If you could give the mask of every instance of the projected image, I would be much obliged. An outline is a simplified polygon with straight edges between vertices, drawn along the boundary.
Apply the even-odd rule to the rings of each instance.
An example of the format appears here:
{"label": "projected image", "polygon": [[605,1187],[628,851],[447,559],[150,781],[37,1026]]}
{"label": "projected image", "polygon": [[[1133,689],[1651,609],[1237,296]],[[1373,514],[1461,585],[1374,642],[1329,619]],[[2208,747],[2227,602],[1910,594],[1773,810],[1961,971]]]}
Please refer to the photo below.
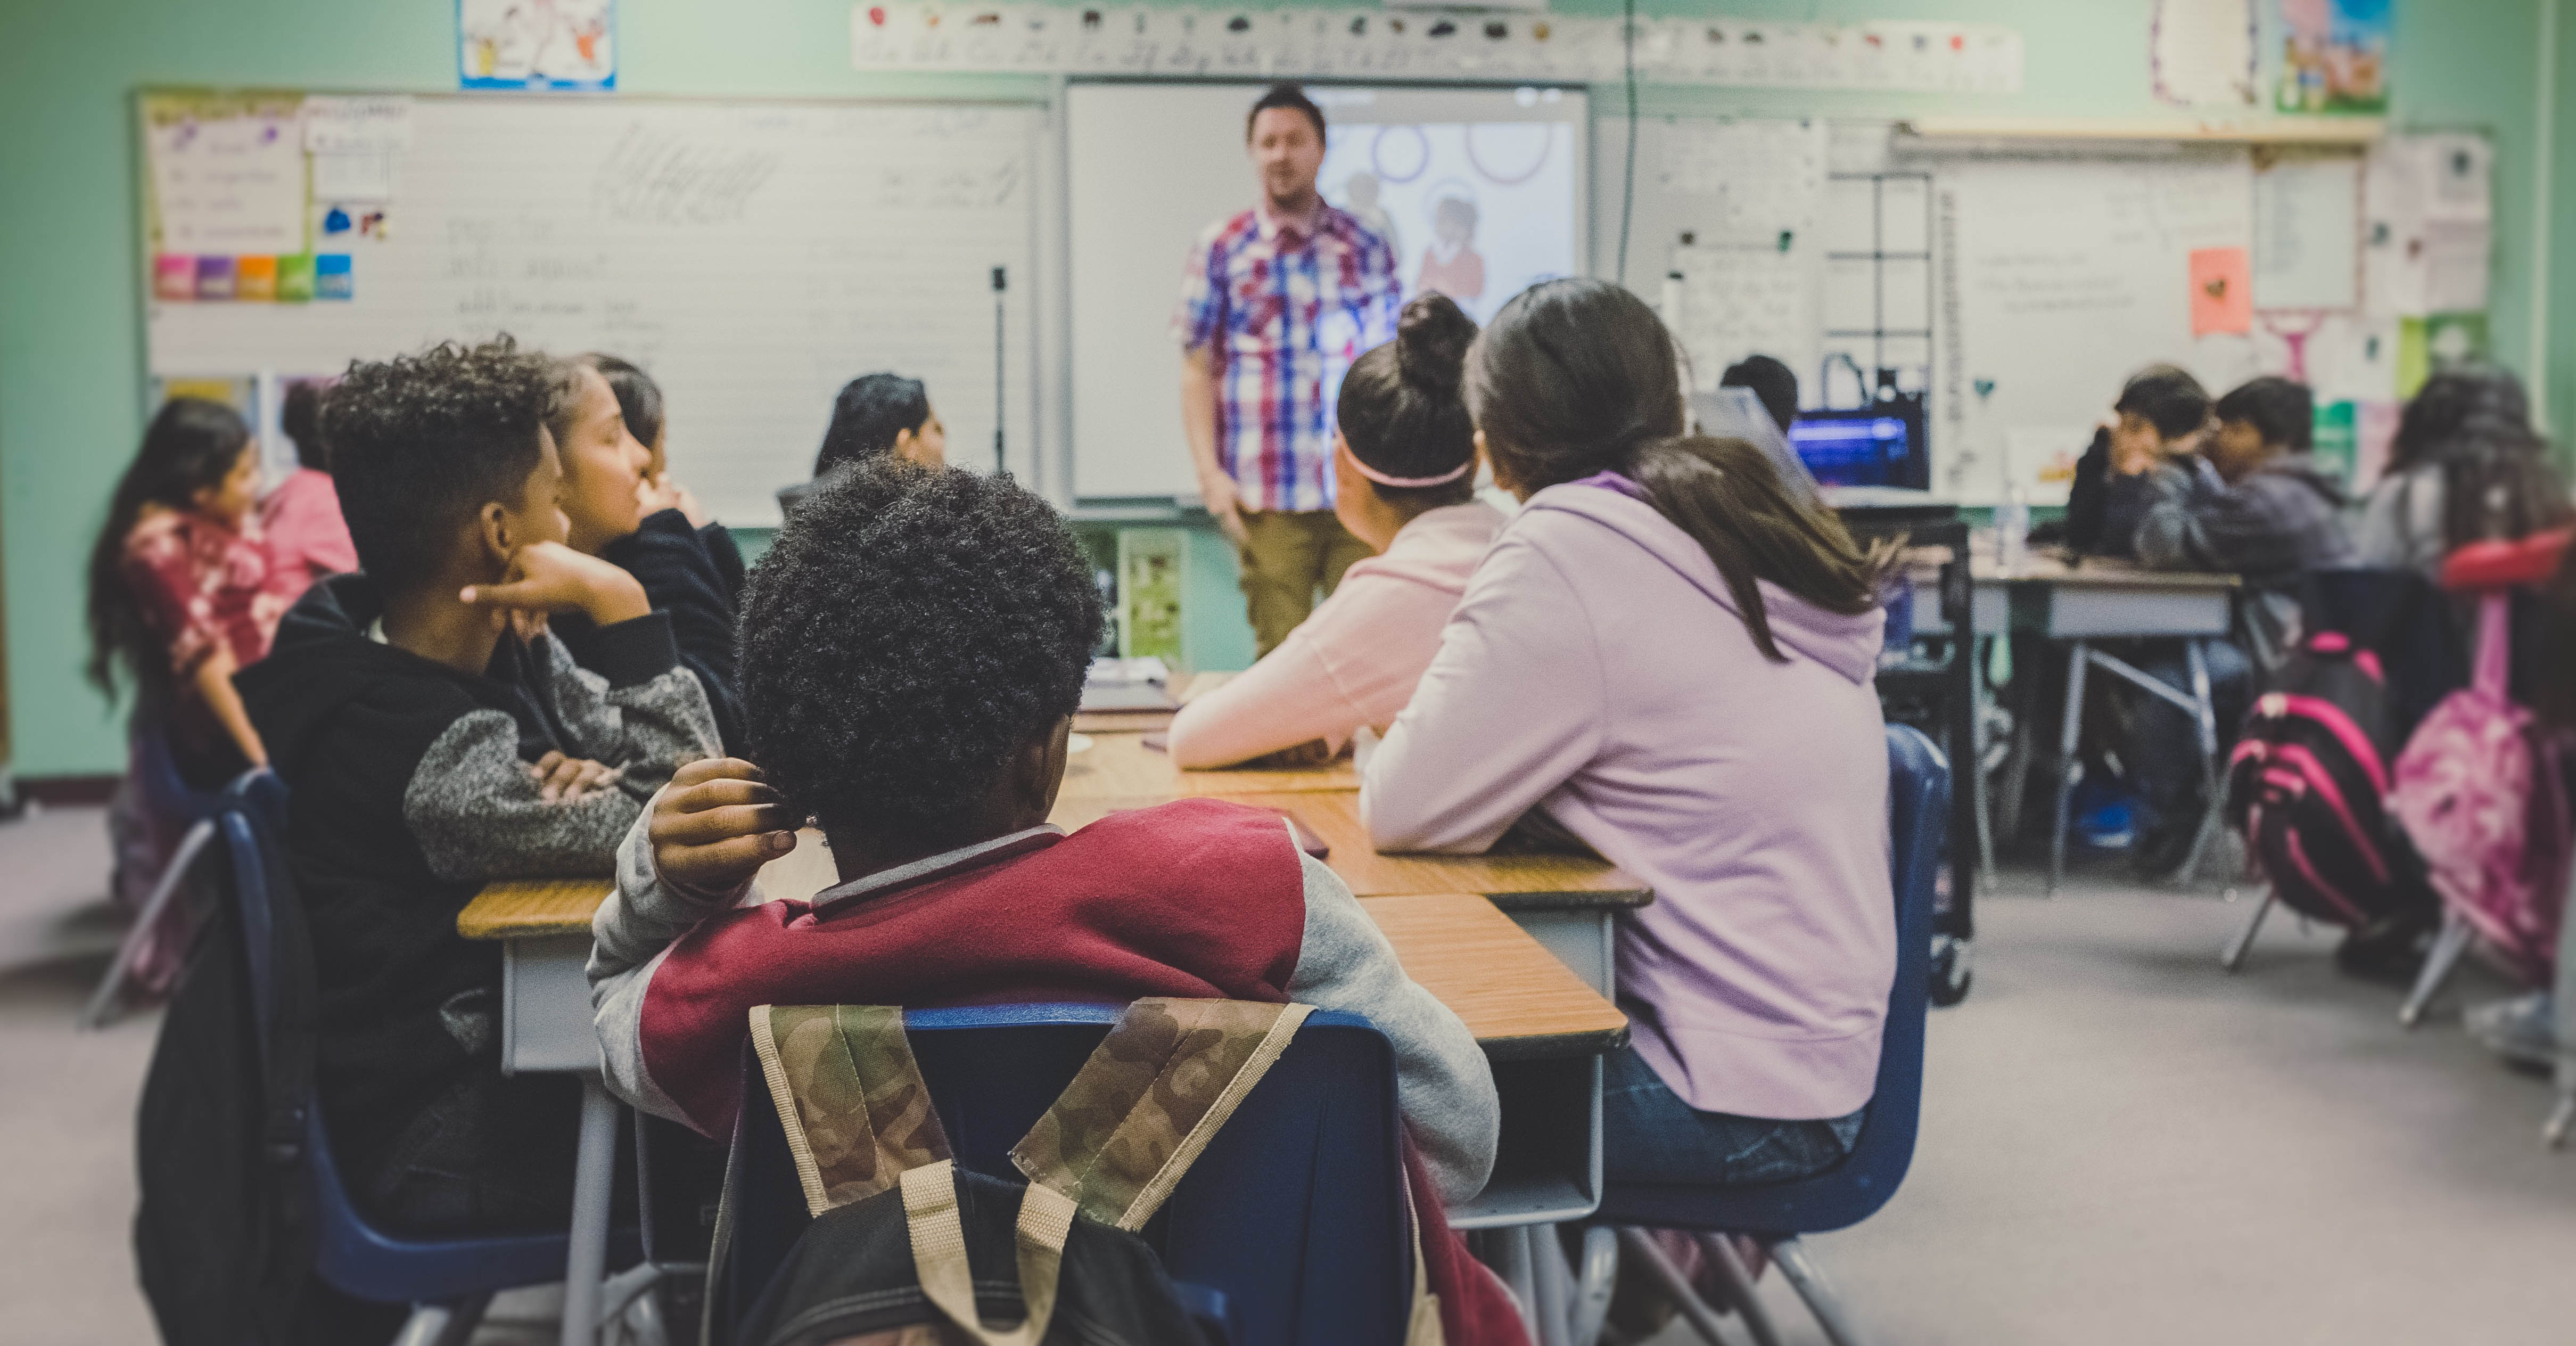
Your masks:
{"label": "projected image", "polygon": [[1390,124],[1335,120],[1319,179],[1325,197],[1380,232],[1396,253],[1407,297],[1429,290],[1447,294],[1480,324],[1513,295],[1540,281],[1573,273],[1576,258],[1574,127],[1558,121]]}

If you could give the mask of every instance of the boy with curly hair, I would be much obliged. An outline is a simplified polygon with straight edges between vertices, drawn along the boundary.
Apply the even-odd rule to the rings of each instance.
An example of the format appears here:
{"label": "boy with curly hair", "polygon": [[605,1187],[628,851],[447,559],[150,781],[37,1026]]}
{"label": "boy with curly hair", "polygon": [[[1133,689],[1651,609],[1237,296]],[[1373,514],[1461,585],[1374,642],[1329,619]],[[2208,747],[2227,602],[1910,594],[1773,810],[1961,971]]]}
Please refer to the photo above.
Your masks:
{"label": "boy with curly hair", "polygon": [[[362,569],[319,581],[283,620],[271,655],[237,677],[249,713],[290,791],[286,848],[313,942],[317,984],[316,1086],[344,1176],[372,1217],[393,1230],[426,1235],[559,1226],[569,1205],[579,1094],[571,1076],[503,1076],[498,1068],[500,946],[460,938],[455,920],[483,883],[496,877],[603,873],[646,799],[682,764],[718,751],[706,697],[677,657],[671,627],[624,570],[566,547],[559,458],[544,427],[551,366],[505,339],[351,366],[325,412],[337,490]],[[601,657],[579,668],[543,627],[549,612],[580,612],[596,623]]]}
{"label": "boy with curly hair", "polygon": [[[1280,816],[1200,798],[1112,815],[1068,835],[1048,822],[1066,764],[1068,731],[1102,619],[1087,562],[1051,506],[1007,480],[884,458],[818,482],[749,577],[740,666],[749,756],[684,766],[619,848],[617,890],[596,914],[590,974],[609,1088],[637,1106],[721,1137],[736,1115],[748,1009],[761,1003],[946,1005],[1070,1001],[1121,1003],[1147,995],[1295,1002],[1365,1014],[1393,1043],[1402,1111],[1423,1158],[1421,1197],[1467,1198],[1486,1182],[1500,1125],[1494,1082],[1473,1037],[1451,1011],[1405,975],[1388,942],[1337,875],[1301,851]],[[756,871],[792,848],[803,818],[820,823],[841,882],[809,898],[760,902]],[[1434,1281],[1475,1276],[1460,1305],[1494,1297],[1445,1242],[1432,1254]]]}

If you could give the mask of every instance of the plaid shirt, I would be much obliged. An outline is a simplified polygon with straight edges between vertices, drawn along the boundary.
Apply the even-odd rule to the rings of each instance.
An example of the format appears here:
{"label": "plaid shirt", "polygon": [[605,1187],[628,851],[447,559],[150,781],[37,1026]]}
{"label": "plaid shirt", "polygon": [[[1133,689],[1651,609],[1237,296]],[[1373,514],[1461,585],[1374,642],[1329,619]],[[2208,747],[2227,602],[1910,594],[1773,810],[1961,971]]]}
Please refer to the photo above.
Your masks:
{"label": "plaid shirt", "polygon": [[1257,209],[1212,226],[1197,242],[1187,260],[1183,294],[1173,321],[1174,336],[1185,350],[1212,349],[1219,373],[1217,451],[1247,510],[1329,510],[1334,500],[1332,461],[1334,402],[1342,377],[1359,354],[1392,338],[1402,295],[1391,246],[1349,213],[1324,204],[1309,231]]}

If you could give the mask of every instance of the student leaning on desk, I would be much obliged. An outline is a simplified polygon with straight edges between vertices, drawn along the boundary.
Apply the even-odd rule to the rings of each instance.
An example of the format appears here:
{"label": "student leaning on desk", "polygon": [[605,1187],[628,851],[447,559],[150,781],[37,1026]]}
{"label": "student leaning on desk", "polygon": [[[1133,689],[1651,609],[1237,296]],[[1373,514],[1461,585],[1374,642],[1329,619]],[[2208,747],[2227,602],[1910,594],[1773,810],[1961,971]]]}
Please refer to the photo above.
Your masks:
{"label": "student leaning on desk", "polygon": [[[486,879],[507,875],[596,873],[675,765],[716,752],[714,727],[697,680],[679,664],[669,624],[623,570],[565,547],[560,464],[544,425],[550,365],[504,341],[354,366],[329,399],[326,420],[343,508],[364,569],[322,581],[287,615],[272,654],[237,678],[247,708],[289,790],[286,848],[310,927],[318,991],[316,1085],[344,1175],[357,1201],[381,1227],[425,1235],[559,1227],[570,1199],[579,1090],[571,1076],[502,1076],[497,1059],[501,970],[498,946],[461,938],[455,919]],[[595,671],[582,669],[531,618],[559,610],[587,613],[605,654]]]}
{"label": "student leaning on desk", "polygon": [[[1400,1106],[1420,1155],[1410,1168],[1450,1340],[1479,1341],[1515,1317],[1498,1283],[1439,1230],[1440,1202],[1473,1196],[1489,1177],[1500,1127],[1498,1094],[1477,1042],[1456,1015],[1406,975],[1385,937],[1332,870],[1302,853],[1279,816],[1213,799],[1189,799],[1114,815],[1069,834],[1047,823],[1066,766],[1068,731],[1102,619],[1088,564],[1051,507],[1009,480],[879,458],[830,475],[797,505],[746,592],[742,673],[752,763],[728,758],[684,767],[619,849],[616,891],[596,913],[590,974],[608,1086],[639,1108],[723,1136],[738,1107],[748,1010],[757,1005],[854,1003],[928,1006],[1071,1000],[1117,1004],[1152,995],[1301,1003],[1364,1014],[1393,1045]],[[797,820],[811,816],[826,834],[840,881],[809,898],[749,905],[760,867],[795,847]]]}

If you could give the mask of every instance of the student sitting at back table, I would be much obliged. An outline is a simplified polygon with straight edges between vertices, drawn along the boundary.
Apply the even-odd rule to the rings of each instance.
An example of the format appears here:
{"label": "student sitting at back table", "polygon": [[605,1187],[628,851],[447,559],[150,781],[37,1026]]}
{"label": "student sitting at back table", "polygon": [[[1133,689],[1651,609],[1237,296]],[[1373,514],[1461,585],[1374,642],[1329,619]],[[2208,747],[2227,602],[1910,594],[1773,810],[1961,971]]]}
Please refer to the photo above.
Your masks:
{"label": "student sitting at back table", "polygon": [[[2138,516],[2132,547],[2139,564],[2153,569],[2237,572],[2248,584],[2243,623],[2253,658],[2269,669],[2285,658],[2300,632],[2296,587],[2302,574],[2315,568],[2351,564],[2355,554],[2342,520],[2343,492],[2312,457],[2313,403],[2309,389],[2288,379],[2263,376],[2230,392],[2215,405],[2217,428],[2200,454],[2177,457],[2138,446],[2118,457],[2108,489],[2111,514]],[[2148,826],[2134,853],[2139,869],[2162,874],[2186,858],[2206,805],[2196,728],[2190,715],[2160,697],[2134,695],[2122,760],[2146,810]],[[2222,754],[2244,714],[2256,675],[2247,651],[2227,640],[2209,640],[2202,644]],[[2187,654],[2179,641],[2156,641],[2132,657],[2139,667],[2179,691],[2191,687]]]}
{"label": "student sitting at back table", "polygon": [[1361,355],[1344,380],[1337,407],[1335,511],[1345,527],[1380,554],[1352,565],[1341,586],[1252,669],[1184,707],[1169,727],[1169,752],[1184,769],[1221,766],[1281,750],[1314,745],[1309,756],[1329,759],[1362,724],[1383,730],[1403,707],[1438,646],[1440,630],[1503,521],[1499,511],[1474,499],[1474,433],[1458,388],[1465,354],[1478,329],[1449,298],[1428,293],[1404,308],[1396,340]]}
{"label": "student sitting at back table", "polygon": [[[1087,561],[1051,507],[1010,481],[879,456],[829,474],[795,510],[750,581],[742,651],[751,762],[728,760],[685,767],[620,849],[616,891],[596,915],[590,974],[609,1086],[637,1106],[721,1137],[737,1111],[748,1009],[764,1003],[980,1004],[1173,996],[1303,1003],[1364,1013],[1393,1043],[1402,1109],[1442,1197],[1457,1200],[1480,1190],[1493,1161],[1499,1106],[1487,1065],[1463,1023],[1404,973],[1386,940],[1334,872],[1301,853],[1279,816],[1207,798],[1116,814],[1069,835],[1046,823],[1065,768],[1068,730],[1102,620]],[[756,870],[794,846],[797,821],[818,819],[842,882],[817,894],[757,904]]]}
{"label": "student sitting at back table", "polygon": [[327,449],[319,428],[320,389],[312,382],[299,382],[287,388],[281,408],[281,428],[294,445],[300,466],[261,503],[261,523],[269,559],[270,588],[289,604],[317,579],[357,569],[357,560],[329,472]]}
{"label": "student sitting at back table", "polygon": [[2531,426],[2526,389],[2512,372],[2487,364],[2440,371],[2429,378],[2403,411],[2385,473],[2368,498],[2356,539],[2365,565],[2417,569],[2433,575],[2451,549],[2481,539],[2516,539],[2566,523],[2571,515],[2567,483],[2551,462],[2548,441]]}
{"label": "student sitting at back table", "polygon": [[[651,452],[630,432],[612,388],[588,355],[558,364],[548,426],[563,464],[562,506],[569,522],[567,545],[617,565],[640,582],[653,610],[668,613],[683,665],[701,681],[723,744],[739,739],[741,719],[734,677],[736,589],[679,502],[686,493],[648,474]],[[577,662],[592,667],[604,655],[594,623],[574,611],[553,619],[556,636]]]}
{"label": "student sitting at back table", "polygon": [[945,428],[930,404],[923,382],[885,371],[853,379],[840,390],[809,483],[794,484],[778,491],[782,513],[790,511],[812,488],[836,468],[888,455],[931,468],[945,466]]}
{"label": "student sitting at back table", "polygon": [[[580,1088],[570,1076],[500,1073],[500,946],[459,936],[456,917],[484,883],[499,877],[606,873],[620,838],[677,765],[718,751],[704,694],[676,656],[668,615],[652,612],[632,575],[566,546],[559,460],[545,426],[552,364],[501,341],[353,365],[324,414],[341,498],[363,570],[319,582],[286,618],[274,654],[238,677],[243,696],[290,792],[286,850],[311,931],[318,990],[316,1084],[343,1174],[360,1204],[388,1229],[424,1235],[562,1226],[570,1198]],[[592,618],[601,659],[584,670],[550,636],[517,637],[523,615],[573,611]]]}
{"label": "student sitting at back table", "polygon": [[2114,422],[2098,431],[2077,465],[2063,522],[2065,542],[2078,553],[2133,558],[2136,530],[2150,501],[2142,491],[2115,489],[2116,479],[2197,451],[2209,425],[2212,403],[2197,379],[2178,367],[2160,364],[2147,367],[2128,379],[2113,406]]}
{"label": "student sitting at back table", "polygon": [[669,468],[664,394],[655,380],[640,367],[618,356],[595,353],[579,357],[602,375],[616,399],[629,433],[647,448],[649,457],[644,476],[653,488],[672,501],[695,528],[719,576],[728,605],[737,605],[747,569],[731,530],[705,513],[692,494],[674,480]]}
{"label": "student sitting at back table", "polygon": [[1885,556],[1863,557],[1833,514],[1792,497],[1761,450],[1739,439],[1686,439],[1675,343],[1650,308],[1624,288],[1589,279],[1548,281],[1509,302],[1482,335],[1468,360],[1467,398],[1497,480],[1526,503],[1473,576],[1420,687],[1365,769],[1360,810],[1380,850],[1483,852],[1520,819],[1569,832],[1652,887],[1655,901],[1619,921],[1617,983],[1634,1025],[1633,1046],[1608,1058],[1604,1112],[1606,1170],[1613,1181],[1750,1184],[1822,1172],[1849,1154],[1873,1088],[1895,960],[1894,910],[1887,864],[1887,755],[1873,677],[1885,617],[1876,602]]}
{"label": "student sitting at back table", "polygon": [[1799,405],[1798,379],[1794,371],[1782,361],[1768,355],[1754,354],[1728,367],[1720,377],[1720,387],[1743,387],[1751,390],[1785,435],[1795,421]]}

